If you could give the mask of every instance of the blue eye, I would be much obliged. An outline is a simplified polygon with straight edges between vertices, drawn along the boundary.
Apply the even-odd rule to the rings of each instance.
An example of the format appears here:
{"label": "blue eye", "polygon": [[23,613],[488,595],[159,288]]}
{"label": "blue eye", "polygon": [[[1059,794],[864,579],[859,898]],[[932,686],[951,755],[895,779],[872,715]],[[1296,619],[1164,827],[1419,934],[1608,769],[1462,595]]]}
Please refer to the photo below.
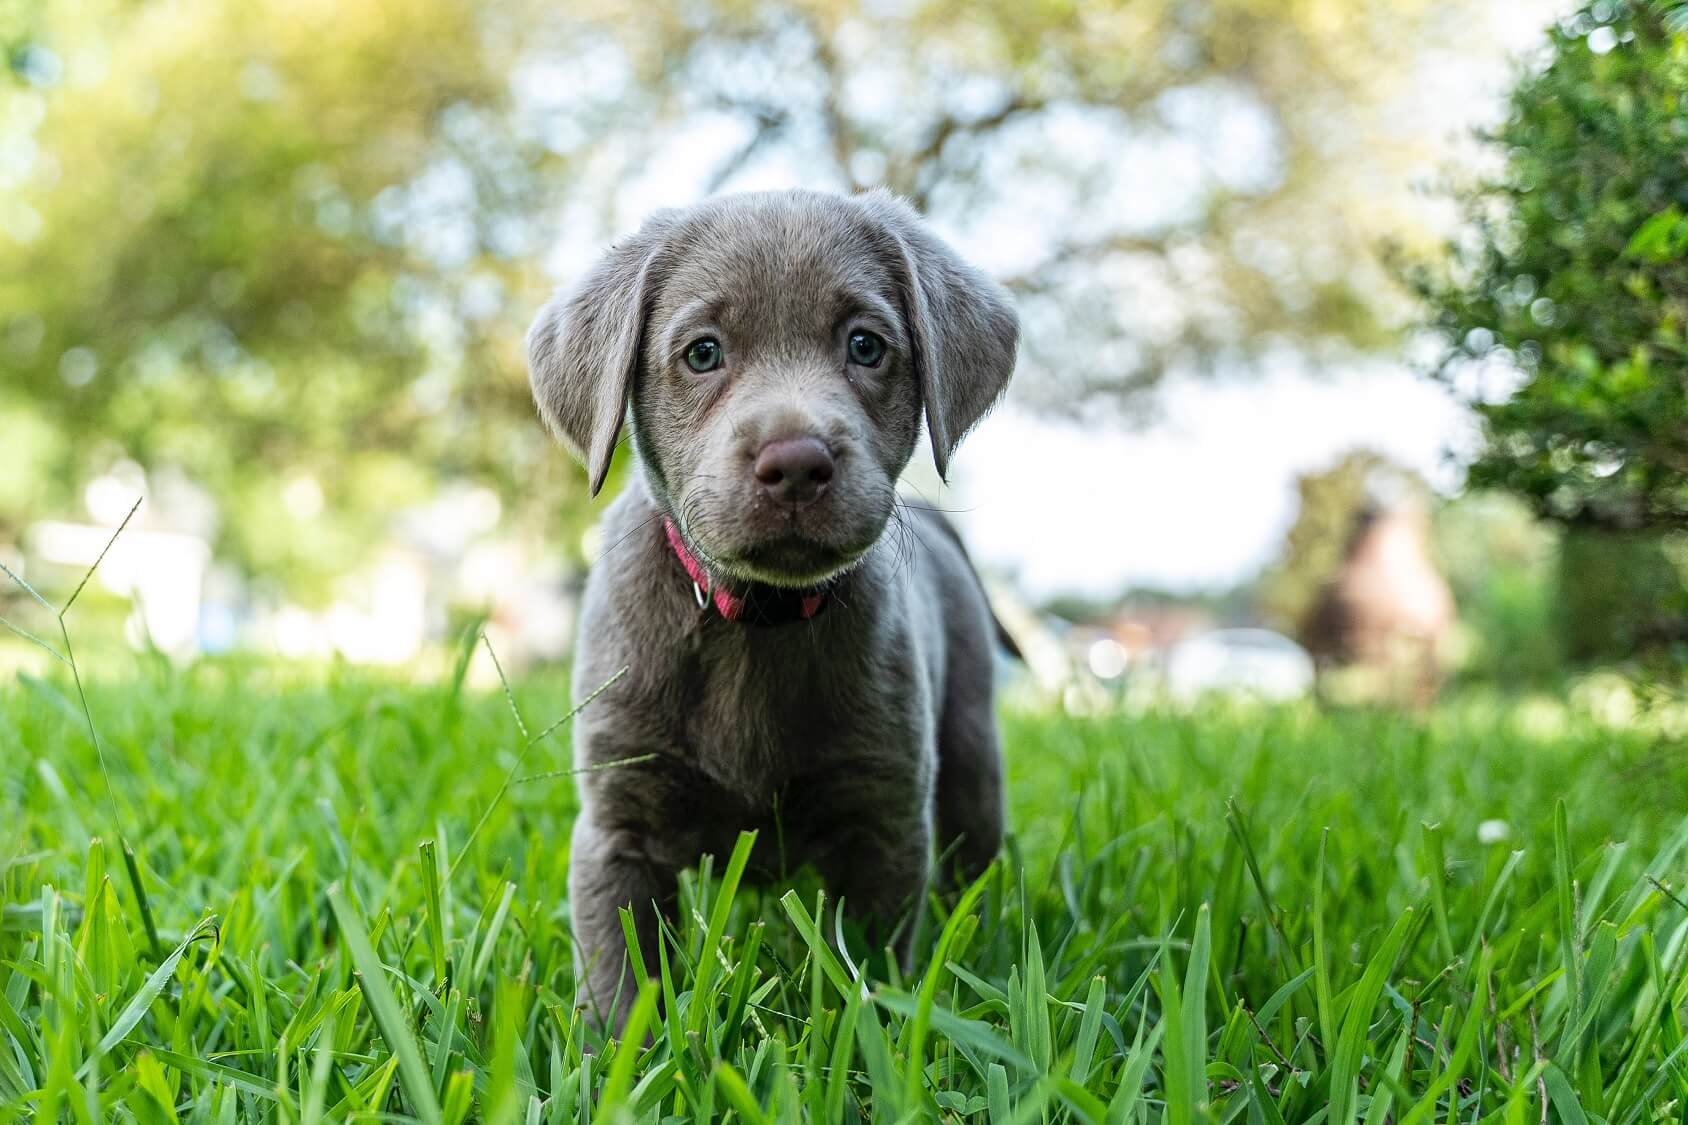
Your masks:
{"label": "blue eye", "polygon": [[885,340],[872,332],[858,331],[851,334],[848,340],[847,350],[850,361],[855,364],[866,367],[877,367],[882,360],[886,350]]}
{"label": "blue eye", "polygon": [[706,373],[719,367],[723,359],[723,351],[718,341],[710,337],[703,337],[691,343],[685,353],[685,359],[689,368],[696,373]]}

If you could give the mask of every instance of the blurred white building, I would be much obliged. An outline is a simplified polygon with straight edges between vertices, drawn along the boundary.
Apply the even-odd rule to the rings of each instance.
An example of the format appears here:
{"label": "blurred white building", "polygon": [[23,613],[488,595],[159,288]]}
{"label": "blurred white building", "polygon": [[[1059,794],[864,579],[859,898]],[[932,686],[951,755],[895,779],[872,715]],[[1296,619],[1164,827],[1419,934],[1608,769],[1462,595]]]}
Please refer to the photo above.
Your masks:
{"label": "blurred white building", "polygon": [[[95,585],[134,604],[126,629],[130,643],[178,658],[241,649],[293,658],[339,658],[362,664],[399,665],[415,661],[449,633],[453,610],[468,618],[484,613],[487,629],[503,660],[512,665],[564,656],[573,633],[576,588],[558,557],[499,530],[501,505],[493,492],[466,486],[446,488],[427,505],[397,515],[389,540],[372,547],[368,564],[338,580],[329,604],[313,608],[261,591],[229,567],[216,565],[212,549],[219,513],[207,494],[185,478],[166,472],[149,477],[125,461],[91,483],[83,495],[89,521],[43,521],[28,528],[15,569],[58,571],[70,582],[98,561]],[[285,499],[289,503],[307,501],[303,484]]]}
{"label": "blurred white building", "polygon": [[176,657],[197,652],[199,618],[204,582],[212,558],[208,541],[196,535],[154,530],[129,530],[112,543],[112,527],[52,521],[33,525],[27,540],[31,554],[46,562],[84,570],[93,565],[110,542],[110,550],[101,562],[96,579],[106,591],[133,600],[134,608],[128,627],[131,643],[141,646],[149,645]]}

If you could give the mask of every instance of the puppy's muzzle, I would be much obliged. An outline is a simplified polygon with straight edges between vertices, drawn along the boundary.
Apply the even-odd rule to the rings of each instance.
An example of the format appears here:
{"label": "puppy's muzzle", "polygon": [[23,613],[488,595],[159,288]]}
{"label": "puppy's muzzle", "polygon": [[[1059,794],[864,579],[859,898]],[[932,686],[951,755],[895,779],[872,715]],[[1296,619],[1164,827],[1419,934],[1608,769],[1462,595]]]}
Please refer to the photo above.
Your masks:
{"label": "puppy's muzzle", "polygon": [[753,474],[764,495],[783,506],[801,508],[810,505],[823,494],[834,477],[836,467],[834,458],[826,444],[817,437],[806,435],[772,441],[763,446],[753,464]]}

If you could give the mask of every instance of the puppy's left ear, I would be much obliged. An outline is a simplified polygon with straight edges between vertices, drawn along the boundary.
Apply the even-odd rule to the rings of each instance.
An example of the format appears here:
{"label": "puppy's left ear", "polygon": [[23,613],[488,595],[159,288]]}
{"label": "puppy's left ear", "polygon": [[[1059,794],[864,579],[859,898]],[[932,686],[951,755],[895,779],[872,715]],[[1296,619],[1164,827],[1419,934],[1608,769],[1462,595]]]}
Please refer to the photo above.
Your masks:
{"label": "puppy's left ear", "polygon": [[628,397],[637,369],[651,282],[676,212],[657,212],[636,234],[609,249],[575,288],[558,294],[540,312],[526,335],[530,381],[538,409],[552,432],[587,468],[592,496],[596,496],[605,481],[627,408]]}
{"label": "puppy's left ear", "polygon": [[908,325],[935,464],[940,478],[945,478],[953,449],[1005,392],[1014,368],[1018,341],[1018,318],[1007,291],[960,258],[949,246],[930,233],[911,206],[888,192],[879,189],[859,197],[859,202],[896,244],[900,258],[903,312]]}

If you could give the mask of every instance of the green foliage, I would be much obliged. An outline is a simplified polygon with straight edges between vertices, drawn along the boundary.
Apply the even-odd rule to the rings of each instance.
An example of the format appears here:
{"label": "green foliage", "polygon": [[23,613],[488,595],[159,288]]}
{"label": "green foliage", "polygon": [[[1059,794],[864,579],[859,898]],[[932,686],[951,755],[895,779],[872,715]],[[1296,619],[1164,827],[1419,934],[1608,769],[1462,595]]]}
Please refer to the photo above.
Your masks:
{"label": "green foliage", "polygon": [[[565,871],[573,799],[560,744],[523,738],[499,693],[208,663],[92,685],[89,702],[109,758],[115,810],[93,796],[101,772],[67,677],[21,678],[0,692],[0,734],[22,765],[0,784],[0,1119],[339,1120],[385,1113],[418,1120],[750,1120],[1300,1121],[1330,1106],[1344,1122],[1465,1118],[1652,1120],[1687,1094],[1670,1059],[1680,1058],[1688,913],[1647,876],[1674,882],[1688,838],[1678,801],[1688,764],[1656,737],[1559,712],[1556,732],[1522,710],[1469,703],[1414,722],[1380,713],[1269,709],[1077,719],[1024,713],[1006,721],[1015,840],[1002,867],[964,897],[936,902],[911,978],[856,982],[865,951],[834,946],[834,907],[809,880],[765,889],[739,883],[742,855],[687,883],[663,963],[635,1009],[651,1033],[605,1044],[575,1013]],[[130,841],[160,942],[149,942],[131,883],[117,868],[113,815]],[[560,684],[519,683],[514,698],[530,717],[562,711]],[[1478,838],[1484,820],[1510,825],[1506,843]],[[1554,797],[1571,794],[1556,836]]]}
{"label": "green foliage", "polygon": [[1491,491],[1467,493],[1437,508],[1433,524],[1434,548],[1459,610],[1461,642],[1454,661],[1459,678],[1516,687],[1554,685],[1564,677],[1564,654],[1559,632],[1560,616],[1558,559],[1561,535],[1557,526],[1538,519],[1524,502],[1511,494]]}
{"label": "green foliage", "polygon": [[1688,34],[1682,7],[1629,0],[1597,0],[1551,30],[1547,65],[1518,83],[1507,120],[1486,139],[1502,168],[1461,196],[1468,228],[1445,271],[1413,270],[1414,285],[1433,309],[1433,324],[1454,344],[1441,363],[1443,375],[1457,379],[1473,365],[1497,358],[1518,366],[1524,379],[1514,395],[1480,405],[1487,442],[1470,475],[1474,484],[1514,491],[1548,519],[1613,528],[1681,527],[1688,523],[1688,196]]}
{"label": "green foliage", "polygon": [[1667,532],[1637,533],[1579,527],[1568,530],[1563,538],[1556,591],[1558,620],[1568,655],[1577,660],[1623,660],[1665,649],[1670,643],[1688,640],[1688,535]]}
{"label": "green foliage", "polygon": [[[1026,387],[1068,404],[1083,391],[1124,395],[1173,372],[1239,364],[1289,339],[1381,343],[1365,251],[1390,213],[1361,182],[1405,182],[1395,169],[1410,150],[1378,128],[1420,57],[1474,0],[1391,0],[1365,5],[1114,0],[1102,4],[739,2],[544,5],[525,0],[127,2],[0,0],[0,379],[0,432],[27,438],[0,486],[0,539],[26,522],[73,509],[83,483],[121,459],[185,471],[222,505],[218,557],[298,587],[359,562],[393,517],[451,479],[497,488],[511,524],[584,523],[581,480],[535,422],[524,375],[521,336],[547,282],[538,268],[560,241],[576,256],[631,225],[654,200],[645,176],[680,155],[693,180],[658,185],[662,204],[753,180],[845,189],[888,183],[960,229],[984,213],[1073,215],[1026,239],[1036,251],[1010,277],[1027,311]],[[1206,146],[1216,118],[1256,121],[1265,153],[1247,166],[1180,184],[1180,204],[1145,217],[1118,202],[1134,176],[1115,150],[1126,144]],[[321,511],[284,502],[293,482],[322,489]],[[1152,303],[1149,330],[1119,319]]]}
{"label": "green foliage", "polygon": [[[36,434],[23,475],[37,483],[23,495],[0,494],[0,528],[65,507],[81,482],[119,456],[184,469],[226,505],[221,552],[239,565],[274,572],[346,568],[398,509],[427,497],[438,479],[466,476],[506,485],[530,476],[550,452],[532,417],[519,349],[522,325],[511,305],[532,292],[517,258],[539,252],[528,225],[544,160],[496,127],[510,109],[504,69],[510,46],[462,5],[447,3],[134,5],[94,1],[43,8],[28,50],[52,65],[15,69],[0,126],[15,163],[0,180],[0,371],[0,413]],[[313,477],[327,500],[321,517],[290,518],[280,493],[299,476]]]}

